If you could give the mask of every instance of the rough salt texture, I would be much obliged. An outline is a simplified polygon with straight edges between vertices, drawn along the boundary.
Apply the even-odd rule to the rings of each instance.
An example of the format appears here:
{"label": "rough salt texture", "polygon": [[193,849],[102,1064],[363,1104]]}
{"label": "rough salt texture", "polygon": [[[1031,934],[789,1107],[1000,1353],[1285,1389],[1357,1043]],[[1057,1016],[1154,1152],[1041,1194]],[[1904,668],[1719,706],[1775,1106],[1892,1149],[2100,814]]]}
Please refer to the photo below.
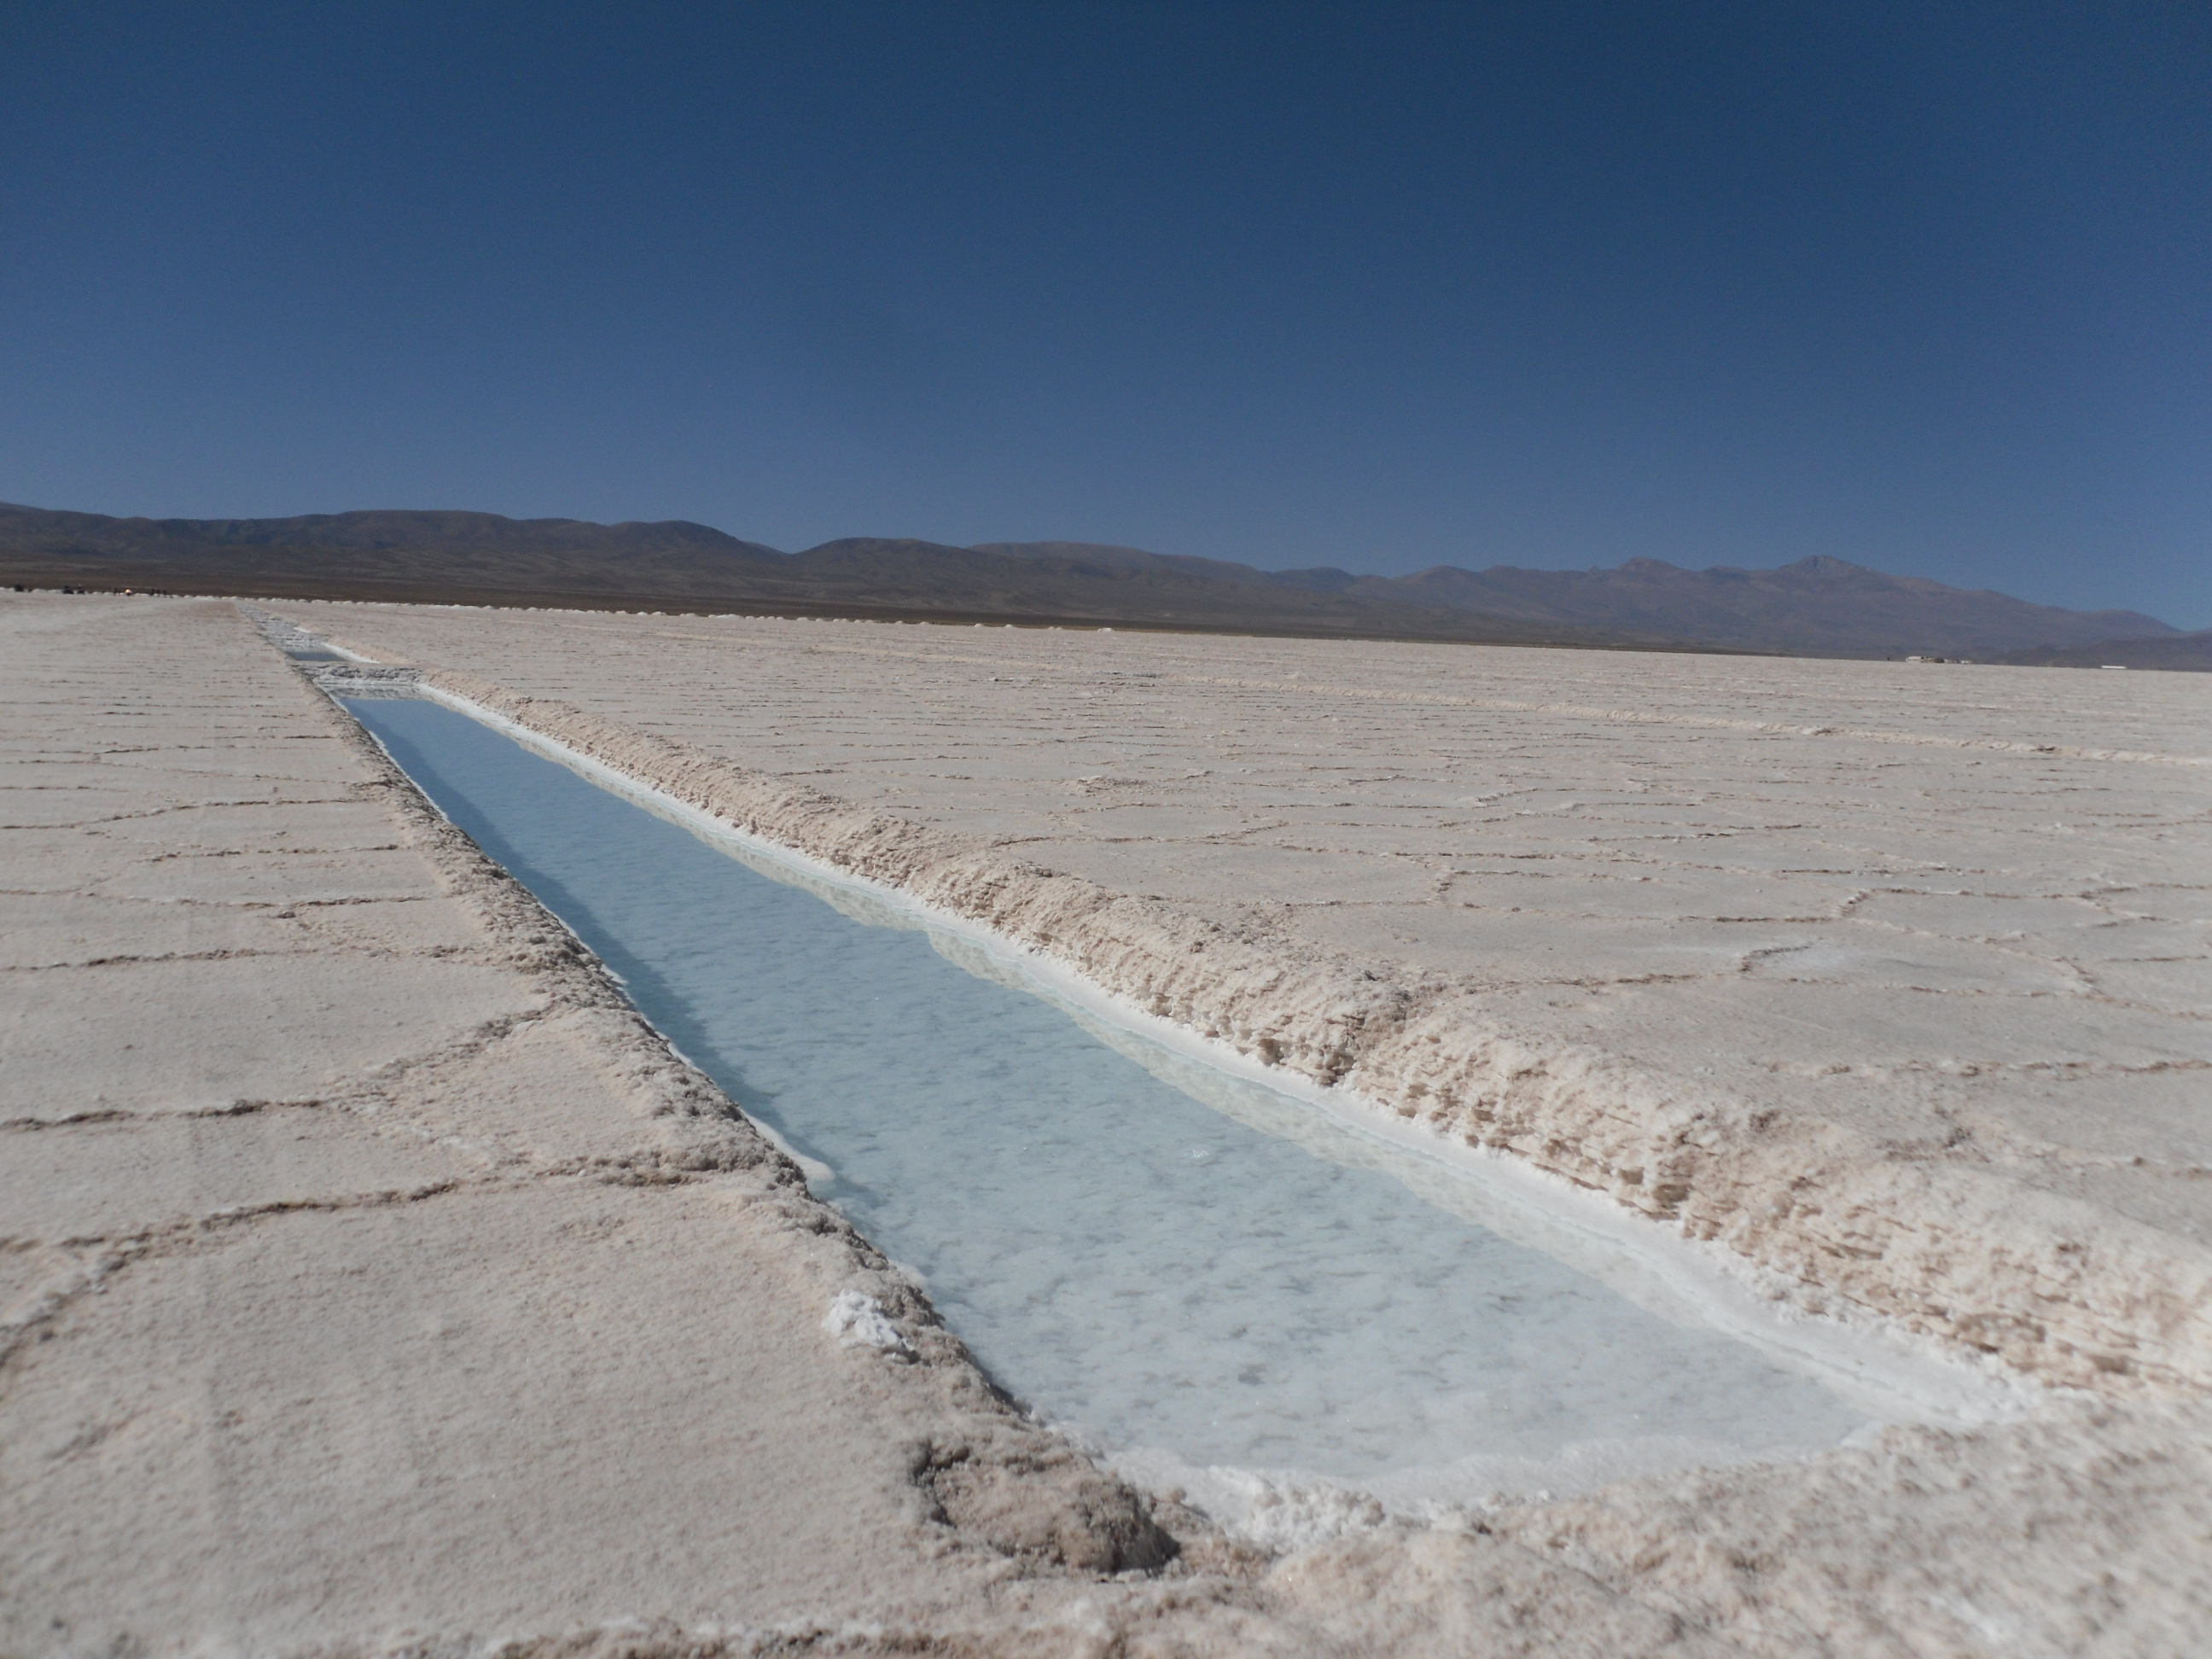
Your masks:
{"label": "rough salt texture", "polygon": [[2212,1373],[2212,686],[2199,677],[698,618],[298,605],[286,614],[380,660],[421,665],[434,679],[768,837],[902,888],[1046,950],[1138,1002],[1453,1136],[1516,1153],[1797,1280],[1810,1304],[1856,1304],[2056,1382],[2116,1393],[2195,1391]]}
{"label": "rough salt texture", "polygon": [[1971,1436],[1892,1430],[1875,1449],[1835,1454],[1779,1478],[1774,1470],[1717,1471],[1648,1482],[1588,1500],[1503,1512],[1486,1521],[1486,1530],[1583,1573],[1760,1655],[2196,1654],[2212,1624],[2212,1411],[2195,1403],[2066,1407],[2036,1421]]}
{"label": "rough salt texture", "polygon": [[[0,610],[0,1650],[21,1656],[131,1653],[682,1659],[793,1653],[1156,1656],[1951,1655],[2185,1654],[2212,1617],[2212,1429],[2201,1406],[2110,1402],[1969,1436],[1893,1430],[1879,1447],[1796,1465],[1658,1480],[1413,1532],[1381,1527],[1270,1562],[1169,1502],[1155,1510],[1005,1411],[927,1308],[623,1002],[595,961],[452,830],[223,603],[6,595]],[[885,1312],[912,1361],[854,1334],[862,1298]],[[1164,1565],[1157,1521],[1182,1541]]]}
{"label": "rough salt texture", "polygon": [[[1007,1574],[1097,1573],[1161,1564],[1171,1549],[1135,1496],[1006,1408],[916,1295],[627,1004],[600,967],[525,893],[427,808],[366,738],[222,604],[15,602],[0,612],[0,819],[6,840],[0,1130],[0,1650],[16,1652],[216,1646],[260,1652],[424,1629],[451,1636],[655,1616],[845,1620],[978,1600]],[[868,1296],[893,1320],[912,1362],[842,1346],[821,1322],[842,1291]]]}

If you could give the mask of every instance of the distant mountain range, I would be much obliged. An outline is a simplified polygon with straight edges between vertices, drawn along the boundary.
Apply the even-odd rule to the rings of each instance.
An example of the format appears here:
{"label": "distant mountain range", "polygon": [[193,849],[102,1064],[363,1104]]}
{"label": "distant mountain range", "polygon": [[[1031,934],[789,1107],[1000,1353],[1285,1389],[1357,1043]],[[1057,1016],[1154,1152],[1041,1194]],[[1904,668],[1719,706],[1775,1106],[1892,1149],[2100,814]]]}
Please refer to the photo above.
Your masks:
{"label": "distant mountain range", "polygon": [[685,520],[605,525],[460,512],[381,511],[263,520],[127,520],[0,504],[0,582],[294,597],[1008,621],[1322,635],[1729,650],[1845,656],[2068,657],[2119,640],[2185,659],[2154,665],[2204,665],[2191,636],[2140,612],[2068,611],[1816,556],[1772,570],[1686,569],[1650,558],[1589,572],[1438,567],[1402,578],[1360,575],[1330,568],[1273,573],[1225,562],[1075,542],[1007,543],[957,547],[910,539],[845,538],[791,555]]}

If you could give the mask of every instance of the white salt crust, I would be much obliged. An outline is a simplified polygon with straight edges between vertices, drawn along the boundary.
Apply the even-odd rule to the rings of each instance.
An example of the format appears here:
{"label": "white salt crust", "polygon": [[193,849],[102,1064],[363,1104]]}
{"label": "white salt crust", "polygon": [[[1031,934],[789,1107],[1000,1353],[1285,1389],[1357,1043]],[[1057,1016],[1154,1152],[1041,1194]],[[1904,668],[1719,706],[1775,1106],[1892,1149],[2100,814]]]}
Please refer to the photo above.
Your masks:
{"label": "white salt crust", "polygon": [[868,810],[551,700],[530,698],[453,669],[423,666],[423,684],[497,714],[771,846],[875,883],[1052,960],[1078,979],[1291,1079],[1375,1103],[1376,1127],[1411,1120],[1444,1142],[1506,1153],[1769,1271],[1761,1291],[1781,1290],[1809,1313],[1872,1313],[1969,1353],[1992,1354],[2039,1382],[2119,1393],[2196,1389],[2212,1379],[2212,1250],[2191,1237],[1967,1162],[1897,1154],[1847,1123],[1787,1113],[1719,1085],[1686,1094],[1681,1080],[1620,1054],[1491,1026],[1471,1000],[1291,955],[1155,901],[1120,894],[957,836]]}
{"label": "white salt crust", "polygon": [[[840,891],[862,896],[968,944],[961,965],[1060,1005],[1096,1035],[1216,1109],[1341,1160],[1344,1132],[1371,1145],[1373,1158],[1426,1200],[1567,1263],[1663,1318],[1717,1328],[1819,1380],[1880,1421],[1968,1425],[2009,1419],[2029,1409],[2044,1391],[2031,1382],[1917,1336],[1895,1322],[1837,1302],[1815,1313],[1791,1297],[1796,1287],[1713,1243],[1662,1228],[1564,1178],[1493,1150],[1446,1139],[1430,1124],[1381,1110],[1350,1082],[1327,1088],[1109,991],[1058,957],[902,890],[772,841],[430,680],[422,693],[703,836],[788,873],[834,902]],[[1405,1493],[1395,1511],[1435,1498],[1438,1490],[1472,1496],[1492,1487],[1528,1491],[1531,1468],[1472,1468]],[[1583,1491],[1644,1471],[1593,1455],[1576,1468],[1533,1471],[1556,1491]],[[1117,1460],[1115,1467],[1158,1487],[1203,1485],[1207,1477],[1163,1453]],[[1237,1491],[1274,1489],[1256,1471],[1217,1471],[1218,1495],[1233,1513]],[[1311,1125],[1227,1085],[1239,1078],[1323,1118]],[[1655,1457],[1652,1467],[1679,1467],[1696,1456]],[[1166,1055],[1198,1063],[1163,1066]]]}
{"label": "white salt crust", "polygon": [[[1421,1240],[1465,1237],[1437,1209],[1479,1224],[1496,1221],[1553,1260],[1565,1254],[1601,1276],[1629,1283],[1647,1309],[1683,1326],[1711,1328],[1711,1275],[1653,1273],[1650,1264],[1585,1229],[1561,1224],[1525,1190],[1501,1195],[1468,1161],[1396,1145],[1351,1122],[1340,1121],[1320,1091],[1296,1100],[1271,1086],[1267,1071],[1194,1038],[1164,1047],[1144,1034],[1159,1022],[1124,1006],[1101,1019],[1099,993],[1080,1005],[1039,983],[1021,953],[944,925],[912,902],[764,853],[654,792],[523,734],[520,744],[629,799],[785,887],[799,888],[863,926],[822,988],[836,1000],[822,1012],[841,1034],[832,1042],[869,1048],[861,1030],[844,1030],[842,1004],[876,1006],[867,929],[921,930],[935,952],[974,977],[1040,998],[1098,1041],[1200,1104],[1309,1157],[1234,1162],[1240,1173],[1212,1189],[1238,1219],[1224,1236],[1212,1212],[1146,1225],[1154,1211],[1139,1126],[1066,1102],[1051,1170],[1036,1170],[1036,1198],[1008,1192],[991,1200],[994,1224],[1036,1200],[1048,1206],[1015,1230],[1033,1229],[1035,1267],[967,1282],[978,1265],[959,1218],[971,1160],[986,1162],[1038,1127],[1027,1115],[1036,1098],[1054,1097],[1054,1081],[1021,1073],[1023,1046],[1054,1027],[1018,1016],[992,1029],[994,1060],[983,1095],[971,1101],[909,1018],[909,988],[896,973],[882,982],[883,1017],[921,1042],[910,1074],[900,1060],[848,1070],[844,1048],[828,1099],[814,1099],[807,1067],[793,1076],[772,1041],[761,1071],[726,1054],[817,1150],[842,1167],[840,1136],[859,1131],[852,1149],[863,1164],[860,1194],[888,1181],[934,1193],[951,1209],[916,1214],[909,1205],[878,1220],[862,1195],[854,1217],[878,1246],[970,1257],[946,1286],[963,1311],[952,1316],[1005,1382],[1053,1417],[1066,1414],[1066,1431],[1112,1468],[1158,1492],[1174,1490],[1234,1531],[1266,1547],[1284,1547],[1287,1515],[1303,1516],[1301,1538],[1364,1516],[1424,1522],[1532,1494],[1583,1492],[1642,1474],[1801,1456],[1833,1445],[1855,1421],[1861,1428],[1844,1443],[1857,1443],[1881,1420],[1983,1421],[2018,1407],[2020,1393],[1817,1322],[1777,1322],[1733,1286],[1728,1322],[1747,1331],[1770,1362],[1811,1376],[1848,1399],[1817,1404],[1816,1396],[1711,1346],[1679,1354],[1651,1322],[1621,1319],[1573,1285],[1573,1276],[1515,1266],[1471,1239],[1434,1287],[1447,1295],[1419,1321],[1434,1345],[1405,1346],[1407,1317],[1441,1266]],[[744,890],[745,879],[672,850],[664,836],[615,826],[629,814],[574,816],[574,785],[566,792],[513,770],[501,722],[471,741],[452,732],[462,718],[423,726],[388,702],[358,711],[379,738],[422,745],[422,783],[441,801],[544,871],[706,1042],[744,1048],[753,1024],[742,1012],[744,976],[698,978],[702,950],[722,960],[721,944],[748,931],[723,896]],[[771,902],[755,947],[790,954],[755,1010],[772,1030],[804,1006],[784,994],[825,970],[805,941],[845,925],[809,907],[805,939],[793,939],[786,908]],[[1072,1171],[1066,1164],[1075,1145],[1092,1161],[1085,1196],[1135,1179],[1104,1231],[1067,1232],[1050,1196]],[[1342,1212],[1304,1183],[1309,1158],[1389,1176],[1422,1202],[1362,1183]],[[1495,1344],[1492,1360],[1466,1370],[1469,1297],[1513,1285],[1520,1312],[1501,1309],[1483,1341]],[[650,911],[652,938],[642,932],[625,872],[641,857],[666,860],[671,905]],[[1273,1170],[1317,1206],[1272,1229],[1265,1211],[1249,1210],[1252,1182]],[[1318,1341],[1374,1314],[1375,1340],[1332,1352],[1326,1365],[1280,1333],[1307,1330]],[[1024,1310],[1062,1272],[1097,1280],[1097,1297],[1063,1303],[1036,1323]],[[824,1326],[851,1345],[871,1343],[866,1297],[842,1296]],[[922,1123],[949,1082],[964,1118],[969,1156]],[[1140,1284],[1176,1282],[1185,1251],[1239,1261],[1226,1280],[1202,1265],[1164,1303],[1148,1302]],[[1647,1403],[1638,1391],[1656,1379],[1703,1371],[1705,1407],[1685,1417],[1665,1384]],[[850,1103],[911,1088],[899,1120],[914,1132],[848,1117]],[[1194,1446],[1240,1447],[1243,1468],[1193,1468]],[[1474,1408],[1487,1418],[1489,1433],[1444,1428],[1431,1413]],[[1164,1364],[1169,1375],[1212,1378],[1211,1407],[1191,1395],[1188,1381],[1156,1394]],[[1240,1254],[1242,1238],[1270,1235],[1273,1272]],[[1648,1245],[1657,1230],[1611,1213]],[[1339,1398],[1337,1408],[1316,1410],[1318,1382]],[[1620,1364],[1599,1358],[1608,1340],[1620,1348]],[[837,1178],[827,1165],[809,1167],[810,1180]],[[1282,1286],[1319,1277],[1274,1304]],[[483,793],[462,780],[484,768]],[[1149,1261],[1133,1282],[1128,1261]],[[1096,1325],[1106,1305],[1115,1311]]]}
{"label": "white salt crust", "polygon": [[[0,1413],[0,1622],[9,1652],[706,1659],[808,1651],[1145,1659],[1297,1659],[1989,1654],[2014,1659],[2195,1654],[2212,1613],[2212,1423],[2203,1404],[2053,1399],[2031,1418],[1965,1432],[1911,1427],[1808,1462],[1665,1476],[1411,1528],[1386,1523],[1267,1560],[1164,1505],[1184,1554],[1157,1576],[1049,1568],[1112,1522],[1111,1493],[1034,1435],[984,1430],[944,1334],[901,1315],[922,1363],[842,1348],[818,1326],[826,1302],[858,1282],[888,1307],[905,1292],[801,1192],[795,1176],[599,985],[559,928],[434,818],[221,602],[0,595],[0,780],[9,787],[8,982],[20,1020],[0,1028],[17,1123],[1,1164],[11,1348]],[[553,642],[652,629],[661,669],[671,621],[346,608],[347,624],[449,639],[416,655],[494,661],[510,684]],[[1449,659],[1645,684],[1710,672],[1696,664],[1523,653]],[[2053,729],[2085,749],[2169,744],[2107,686]],[[732,623],[749,638],[908,649],[952,630]],[[1987,670],[1920,677],[2045,706],[2091,677]],[[1316,1513],[1364,1514],[1358,1499],[1283,1493],[1258,1522],[1291,1544]],[[853,659],[824,653],[787,698],[830,712]],[[2191,842],[2174,840],[2112,878],[2184,880]],[[1751,669],[1827,695],[1853,665]],[[2136,1152],[2162,1154],[2127,1093],[2103,1096]],[[1375,647],[1329,659],[1434,665],[1443,654]],[[2155,684],[2126,692],[2144,711],[2202,706]],[[1254,641],[1196,641],[1185,656],[1252,658]],[[995,630],[992,672],[1037,641]],[[665,684],[635,676],[601,683],[660,696]],[[1292,670],[1325,651],[1268,647]],[[336,1295],[301,1318],[303,1285]]]}

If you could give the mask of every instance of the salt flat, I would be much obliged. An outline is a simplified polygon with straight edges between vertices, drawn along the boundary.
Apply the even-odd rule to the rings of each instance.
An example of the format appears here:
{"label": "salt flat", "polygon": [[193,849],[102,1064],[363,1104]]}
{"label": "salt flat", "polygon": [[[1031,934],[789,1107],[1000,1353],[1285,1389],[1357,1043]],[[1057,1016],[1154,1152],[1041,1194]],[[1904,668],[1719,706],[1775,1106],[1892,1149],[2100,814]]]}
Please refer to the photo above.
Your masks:
{"label": "salt flat", "polygon": [[273,1652],[592,1628],[629,1616],[809,1629],[914,1619],[933,1629],[988,1619],[1009,1567],[1109,1569],[1158,1553],[1131,1498],[994,1401],[950,1337],[915,1326],[916,1364],[842,1347],[820,1322],[841,1291],[875,1295],[896,1315],[905,1289],[705,1081],[673,1057],[557,925],[424,806],[374,748],[223,603],[16,599],[0,611],[0,823],[6,825],[0,1182],[0,1647],[10,1652]]}
{"label": "salt flat", "polygon": [[[2206,691],[2183,679],[800,624],[283,606],[352,647],[427,673],[799,847],[992,921],[1120,991],[1364,1100],[1531,1158],[1837,1297],[2096,1391],[1978,1433],[1911,1430],[1810,1462],[1682,1476],[1259,1558],[1167,1504],[1170,1563],[1142,1501],[1002,1407],[921,1301],[623,1002],[599,966],[468,845],[224,602],[0,597],[1,996],[0,1644],[15,1652],[1113,1653],[2182,1653],[2212,1614],[2212,1476],[2201,1340]],[[821,1321],[841,1291],[879,1298],[920,1358],[840,1345]]]}
{"label": "salt flat", "polygon": [[691,784],[768,835],[984,916],[1139,1000],[1451,1134],[1520,1154],[1824,1293],[2053,1382],[2108,1390],[2192,1391],[2212,1383],[2212,682],[2185,676],[872,624],[315,605],[287,613],[380,660],[409,663],[662,784],[706,761],[739,769]]}

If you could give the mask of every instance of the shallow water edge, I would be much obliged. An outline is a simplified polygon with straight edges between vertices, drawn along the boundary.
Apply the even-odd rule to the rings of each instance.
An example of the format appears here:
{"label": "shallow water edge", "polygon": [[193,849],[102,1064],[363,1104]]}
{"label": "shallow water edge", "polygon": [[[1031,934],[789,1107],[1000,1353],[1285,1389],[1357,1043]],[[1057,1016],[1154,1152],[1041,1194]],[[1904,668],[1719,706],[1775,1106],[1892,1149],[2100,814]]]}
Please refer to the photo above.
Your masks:
{"label": "shallow water edge", "polygon": [[1808,1313],[1784,1296],[1785,1280],[1717,1243],[1692,1239],[1510,1154],[1455,1142],[1361,1094],[1356,1077],[1330,1089],[1261,1061],[1100,987],[1060,960],[897,889],[748,831],[472,700],[426,681],[416,694],[465,715],[689,831],[772,878],[800,886],[874,924],[916,927],[965,949],[945,951],[969,970],[1047,1000],[1125,1052],[1171,1072],[1176,1087],[1204,1097],[1216,1109],[1269,1096],[1304,1108],[1304,1115],[1261,1109],[1267,1132],[1328,1145],[1334,1157],[1356,1146],[1430,1200],[1574,1266],[1662,1318],[1719,1329],[1825,1382],[1887,1420],[1962,1425],[2017,1418],[2047,1391],[1995,1363],[1968,1359],[1869,1310]]}
{"label": "shallow water edge", "polygon": [[[1723,1332],[1837,1393],[1875,1421],[1966,1424],[2020,1415],[2038,1393],[1995,1369],[1960,1364],[1869,1317],[1850,1322],[1802,1314],[1761,1282],[1762,1272],[1719,1246],[1693,1242],[1508,1155],[1455,1144],[1359,1097],[1355,1080],[1326,1090],[1133,1005],[1051,957],[893,888],[750,833],[469,699],[428,684],[419,694],[647,811],[779,884],[801,888],[870,927],[914,929],[967,973],[1048,1002],[1097,1040],[1215,1111],[1335,1164],[1385,1172],[1421,1200],[1568,1264],[1671,1324]],[[1549,1457],[1475,1456],[1446,1466],[1372,1474],[1352,1483],[1311,1471],[1195,1465],[1169,1451],[1099,1444],[1087,1446],[1126,1475],[1158,1490],[1180,1486],[1226,1521],[1243,1517],[1252,1535],[1292,1540],[1356,1523],[1371,1492],[1390,1513],[1416,1517],[1448,1504],[1578,1491],[1664,1468],[1743,1460],[1744,1453],[1717,1443],[1566,1446]],[[811,1178],[829,1171],[800,1152]]]}

